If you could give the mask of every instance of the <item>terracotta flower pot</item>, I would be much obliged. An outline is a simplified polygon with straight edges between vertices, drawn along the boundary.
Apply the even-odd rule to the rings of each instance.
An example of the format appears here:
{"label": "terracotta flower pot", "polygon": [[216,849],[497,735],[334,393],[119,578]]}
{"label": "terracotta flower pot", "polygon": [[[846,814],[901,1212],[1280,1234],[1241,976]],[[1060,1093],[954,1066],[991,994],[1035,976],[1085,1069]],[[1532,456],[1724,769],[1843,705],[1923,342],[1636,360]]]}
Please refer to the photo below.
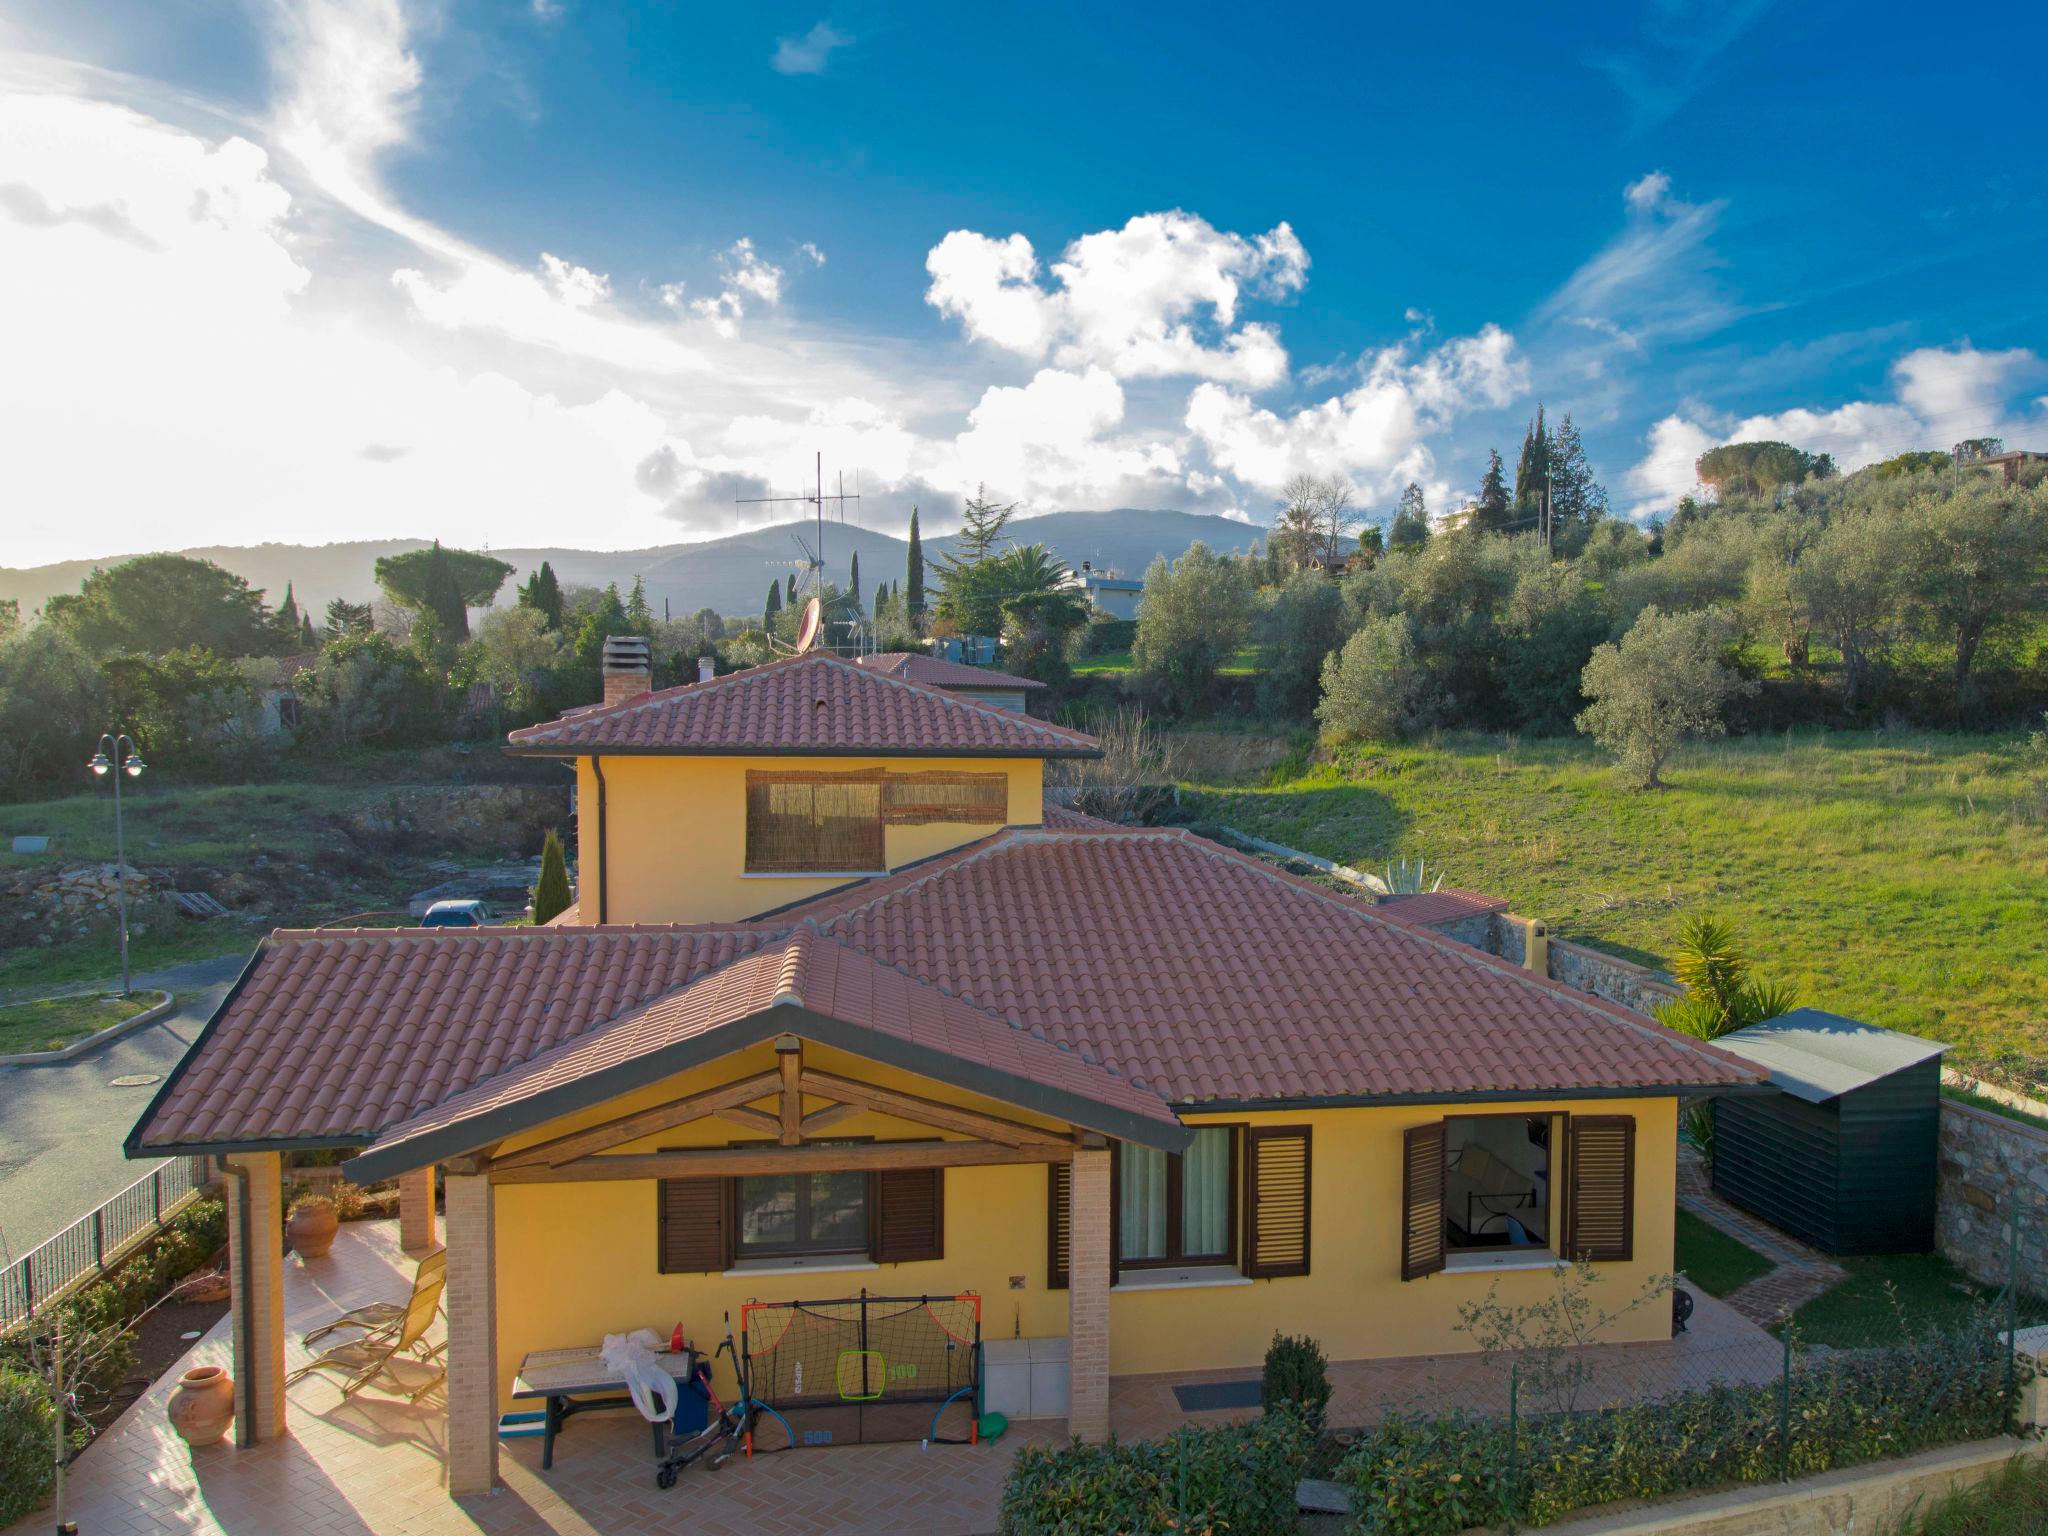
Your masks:
{"label": "terracotta flower pot", "polygon": [[293,1248],[306,1260],[325,1258],[332,1246],[339,1224],[334,1205],[323,1197],[301,1202],[288,1219],[287,1230]]}
{"label": "terracotta flower pot", "polygon": [[233,1421],[235,1415],[233,1382],[227,1372],[219,1366],[199,1366],[185,1371],[168,1402],[167,1414],[173,1429],[190,1445],[196,1447],[215,1443],[221,1439]]}

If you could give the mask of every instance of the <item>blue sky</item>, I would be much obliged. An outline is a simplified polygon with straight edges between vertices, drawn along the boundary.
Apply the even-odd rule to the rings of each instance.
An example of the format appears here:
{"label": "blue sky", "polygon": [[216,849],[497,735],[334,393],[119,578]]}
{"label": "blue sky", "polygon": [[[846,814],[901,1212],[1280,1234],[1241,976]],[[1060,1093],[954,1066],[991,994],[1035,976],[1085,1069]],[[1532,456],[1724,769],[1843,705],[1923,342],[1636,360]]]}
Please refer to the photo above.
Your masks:
{"label": "blue sky", "polygon": [[1854,463],[1987,432],[2048,448],[2048,189],[2029,92],[2006,66],[2048,44],[2038,9],[1983,7],[1949,26],[1917,9],[1817,4],[1300,8],[621,5],[582,0],[17,1],[0,24],[0,319],[0,410],[20,431],[1,473],[28,526],[0,554],[6,564],[201,542],[434,534],[454,541],[631,547],[724,532],[750,520],[734,496],[794,485],[818,451],[862,486],[866,521],[897,529],[913,502],[939,527],[977,481],[1029,507],[1180,506],[1265,520],[1278,484],[1297,469],[1343,474],[1382,516],[1411,477],[1446,511],[1474,488],[1489,445],[1511,458],[1536,403],[1575,415],[1617,508],[1646,516],[1691,487],[1690,459],[1716,440],[1777,434]]}

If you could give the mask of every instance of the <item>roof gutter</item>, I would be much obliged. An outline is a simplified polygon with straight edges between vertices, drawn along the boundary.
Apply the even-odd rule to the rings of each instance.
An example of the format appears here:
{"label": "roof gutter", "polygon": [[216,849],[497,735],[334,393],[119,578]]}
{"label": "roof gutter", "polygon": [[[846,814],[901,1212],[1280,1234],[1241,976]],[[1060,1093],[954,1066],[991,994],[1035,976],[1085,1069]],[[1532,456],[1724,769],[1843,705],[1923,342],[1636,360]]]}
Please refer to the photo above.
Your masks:
{"label": "roof gutter", "polygon": [[1366,1108],[1518,1102],[1550,1102],[1585,1100],[1760,1096],[1782,1091],[1768,1081],[1745,1084],[1661,1085],[1522,1090],[1476,1090],[1426,1093],[1334,1095],[1174,1102],[1171,1106],[1178,1115],[1334,1108]]}
{"label": "roof gutter", "polygon": [[1102,748],[1059,745],[1036,747],[961,747],[910,749],[885,745],[808,747],[769,744],[723,747],[689,747],[610,745],[595,747],[586,743],[510,742],[502,750],[507,756],[545,758],[581,758],[600,752],[615,756],[896,758],[1023,760],[1028,759],[1100,759],[1104,754]]}

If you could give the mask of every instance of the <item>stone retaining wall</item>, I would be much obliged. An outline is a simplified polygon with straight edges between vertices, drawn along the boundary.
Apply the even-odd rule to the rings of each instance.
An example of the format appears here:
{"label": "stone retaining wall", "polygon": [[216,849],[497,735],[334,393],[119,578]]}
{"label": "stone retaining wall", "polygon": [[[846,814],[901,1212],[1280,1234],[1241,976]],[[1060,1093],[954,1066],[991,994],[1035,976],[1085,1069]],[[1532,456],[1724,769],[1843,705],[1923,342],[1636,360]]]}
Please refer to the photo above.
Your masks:
{"label": "stone retaining wall", "polygon": [[1982,1286],[2002,1287],[2011,1275],[2010,1224],[2016,1211],[2019,1219],[2019,1277],[2022,1290],[2035,1295],[2048,1294],[2048,1130],[1944,1098],[1940,1116],[1937,1215],[1937,1249]]}

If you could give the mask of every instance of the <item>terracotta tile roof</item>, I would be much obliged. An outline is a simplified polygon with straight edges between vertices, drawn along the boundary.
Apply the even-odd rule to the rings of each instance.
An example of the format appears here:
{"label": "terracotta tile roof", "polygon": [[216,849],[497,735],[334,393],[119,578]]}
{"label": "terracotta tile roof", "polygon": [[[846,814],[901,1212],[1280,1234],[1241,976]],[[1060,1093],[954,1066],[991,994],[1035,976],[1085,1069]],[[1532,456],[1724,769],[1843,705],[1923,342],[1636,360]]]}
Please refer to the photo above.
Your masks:
{"label": "terracotta tile roof", "polygon": [[1098,831],[1117,830],[1120,825],[1047,800],[1043,809],[1043,824],[1047,829],[1069,831]]}
{"label": "terracotta tile roof", "polygon": [[741,929],[483,929],[283,931],[272,935],[130,1137],[153,1144],[364,1138],[773,942],[774,933]]}
{"label": "terracotta tile roof", "polygon": [[1731,1056],[1626,1011],[1424,930],[1388,921],[1364,906],[1185,832],[1163,829],[1104,833],[1014,831],[974,851],[797,908],[849,945],[1073,1048],[1087,1050],[1176,1103],[1688,1087],[1755,1082],[1755,1072]]}
{"label": "terracotta tile roof", "polygon": [[1427,927],[1506,910],[1507,902],[1476,892],[1458,889],[1442,890],[1390,897],[1380,901],[1375,909],[1379,914],[1397,921]]}
{"label": "terracotta tile roof", "polygon": [[596,751],[690,754],[913,755],[1020,757],[1085,757],[1099,755],[1099,743],[1082,733],[821,653],[807,653],[705,681],[647,694],[622,703],[572,711],[557,720],[509,733],[511,750],[562,756]]}
{"label": "terracotta tile roof", "polygon": [[[927,1075],[968,1087],[992,1084],[1009,1103],[1045,1089],[1064,1115],[1098,1130],[1126,1129],[1132,1119],[1173,1127],[1177,1119],[1163,1101],[1081,1054],[1035,1038],[1005,1021],[850,950],[805,923],[785,938],[389,1128],[373,1146],[399,1170],[431,1158],[391,1150],[409,1144],[424,1146],[448,1128],[524,1106],[534,1124],[562,1112],[547,1108],[550,1097],[581,1084],[586,1095],[615,1096],[630,1084],[608,1085],[607,1076],[629,1068],[648,1081],[682,1069],[688,1045],[703,1041],[718,1056],[785,1031],[816,1035],[817,1025],[777,1016],[786,1007],[851,1026],[855,1041],[868,1036],[867,1049],[899,1064],[920,1063]],[[747,1039],[716,1039],[744,1021],[754,1022]],[[1091,1117],[1088,1105],[1112,1112]]]}
{"label": "terracotta tile roof", "polygon": [[872,654],[856,658],[857,664],[869,669],[931,686],[949,689],[1038,690],[1047,686],[1039,681],[987,668],[972,666],[919,653],[898,651]]}
{"label": "terracotta tile roof", "polygon": [[1763,1073],[1731,1054],[1178,829],[1058,828],[1065,812],[1050,830],[1017,829],[755,922],[725,927],[568,928],[280,933],[269,942],[130,1137],[130,1150],[247,1143],[364,1141],[458,1100],[481,1108],[689,1040],[789,994],[810,1011],[869,1034],[878,1053],[912,1043],[962,1066],[1082,1097],[1132,1116],[1147,1096],[1176,1105],[1661,1091],[1759,1083]]}

